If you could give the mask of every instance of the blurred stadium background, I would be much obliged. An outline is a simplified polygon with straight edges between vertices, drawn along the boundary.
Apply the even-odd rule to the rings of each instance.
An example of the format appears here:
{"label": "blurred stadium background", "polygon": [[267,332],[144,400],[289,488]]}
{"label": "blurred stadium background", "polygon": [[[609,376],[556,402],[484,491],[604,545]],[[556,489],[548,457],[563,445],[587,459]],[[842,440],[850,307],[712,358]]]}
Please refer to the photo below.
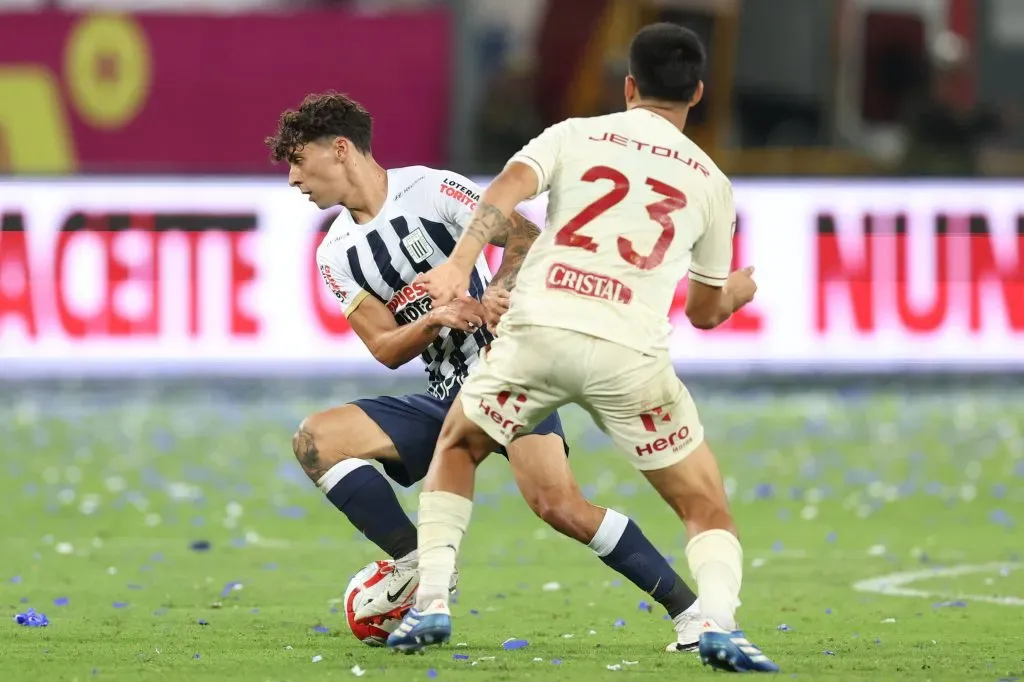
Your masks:
{"label": "blurred stadium background", "polygon": [[[486,182],[516,149],[557,119],[620,109],[625,48],[636,27],[656,19],[682,22],[700,32],[709,46],[708,94],[687,130],[734,179],[738,209],[737,264],[758,266],[759,299],[720,330],[696,333],[681,316],[685,290],[676,298],[673,352],[713,434],[754,556],[784,547],[807,559],[832,552],[833,563],[806,564],[802,586],[830,574],[834,589],[847,592],[862,562],[920,561],[924,555],[1016,561],[1024,499],[1024,391],[1024,2],[1014,0],[0,0],[0,462],[2,481],[0,593],[8,604],[54,599],[46,585],[106,581],[106,562],[93,571],[51,557],[72,554],[122,565],[156,548],[180,559],[177,575],[221,575],[189,559],[184,536],[240,548],[266,535],[299,538],[297,546],[267,545],[292,578],[247,596],[306,610],[305,586],[338,582],[335,568],[307,538],[334,538],[353,572],[375,553],[329,510],[302,511],[321,501],[291,458],[290,434],[305,413],[363,395],[418,390],[422,377],[417,362],[395,374],[374,364],[319,281],[312,253],[333,214],[318,212],[286,185],[286,168],[272,166],[263,143],[281,112],[309,93],[336,88],[365,103],[376,119],[375,153],[382,164],[446,166]],[[645,518],[657,539],[682,552],[681,532],[584,418],[567,418],[578,452],[573,464],[587,494]],[[533,543],[539,528],[519,506],[522,522],[480,514],[493,542]],[[768,610],[789,599],[794,574],[780,571],[771,587],[755,586],[751,603]],[[486,465],[481,491],[514,500],[507,467]],[[26,638],[12,644],[18,680],[37,663],[37,644]],[[79,623],[83,643],[121,626],[88,614]],[[181,608],[205,607],[187,579],[167,586]],[[259,560],[221,555],[222,565],[258,572]],[[535,557],[527,579],[544,581],[551,561]],[[573,548],[564,559],[585,573],[588,558]],[[318,566],[321,573],[304,584],[293,579]],[[65,661],[94,660],[64,647]],[[95,586],[90,598],[122,600]],[[543,199],[523,209],[543,218]]]}

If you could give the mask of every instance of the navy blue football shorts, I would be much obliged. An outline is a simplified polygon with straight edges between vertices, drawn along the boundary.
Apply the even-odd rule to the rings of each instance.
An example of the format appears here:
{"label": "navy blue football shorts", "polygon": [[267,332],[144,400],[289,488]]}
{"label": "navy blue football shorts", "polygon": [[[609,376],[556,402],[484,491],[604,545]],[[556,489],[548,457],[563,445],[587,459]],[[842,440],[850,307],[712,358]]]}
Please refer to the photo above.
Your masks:
{"label": "navy blue football shorts", "polygon": [[[390,437],[401,460],[379,460],[388,476],[401,485],[407,487],[423,479],[427,473],[443,423],[448,411],[458,394],[454,391],[448,399],[442,400],[425,393],[411,394],[397,397],[385,396],[357,400],[352,403],[363,411]],[[557,434],[563,441],[567,457],[569,450],[559,415],[554,411],[530,433],[541,435]],[[502,448],[497,451],[507,458],[507,452]]]}

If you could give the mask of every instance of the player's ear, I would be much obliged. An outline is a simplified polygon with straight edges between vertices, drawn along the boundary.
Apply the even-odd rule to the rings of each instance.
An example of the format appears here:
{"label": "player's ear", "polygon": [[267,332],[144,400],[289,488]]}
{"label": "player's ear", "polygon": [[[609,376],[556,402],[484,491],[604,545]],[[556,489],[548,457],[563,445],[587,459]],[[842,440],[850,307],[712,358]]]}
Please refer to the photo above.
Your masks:
{"label": "player's ear", "polygon": [[703,96],[704,92],[704,84],[702,80],[699,80],[694,94],[689,103],[689,107],[693,107],[697,105],[701,100]]}
{"label": "player's ear", "polygon": [[625,78],[624,87],[624,95],[627,107],[639,99],[639,94],[635,78],[631,75],[627,75]]}
{"label": "player's ear", "polygon": [[332,148],[336,157],[339,161],[343,161],[346,159],[349,152],[350,144],[346,138],[338,136],[333,139]]}

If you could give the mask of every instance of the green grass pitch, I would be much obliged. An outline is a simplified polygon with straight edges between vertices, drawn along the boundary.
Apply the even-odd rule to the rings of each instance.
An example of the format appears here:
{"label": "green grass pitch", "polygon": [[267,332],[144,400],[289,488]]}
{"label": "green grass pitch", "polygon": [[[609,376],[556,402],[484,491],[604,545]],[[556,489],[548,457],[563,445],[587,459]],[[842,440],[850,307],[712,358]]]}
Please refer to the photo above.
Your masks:
{"label": "green grass pitch", "polygon": [[[166,391],[155,385],[135,392],[20,388],[1,391],[0,599],[10,618],[0,623],[0,679],[13,682],[36,680],[295,680],[544,680],[687,679],[715,675],[694,657],[664,653],[673,633],[660,608],[643,609],[644,595],[619,579],[584,548],[556,535],[533,517],[516,493],[505,461],[494,456],[481,468],[475,517],[466,537],[452,646],[409,657],[366,647],[351,637],[336,606],[350,574],[380,555],[304,479],[290,452],[290,435],[303,413],[357,396],[352,385],[314,396],[303,388],[211,395],[203,387]],[[746,551],[741,622],[750,637],[781,665],[785,677],[800,680],[1006,680],[1024,676],[1024,407],[1020,394],[991,388],[953,392],[726,391],[694,390],[712,445],[720,456]],[[575,473],[591,499],[632,515],[687,579],[682,526],[579,412],[565,412]],[[19,627],[10,617],[31,607],[49,615],[47,628]],[[528,640],[527,647],[507,652],[501,644],[512,637]],[[403,501],[414,510],[416,491],[405,491]],[[198,540],[210,543],[207,552],[191,549]]]}

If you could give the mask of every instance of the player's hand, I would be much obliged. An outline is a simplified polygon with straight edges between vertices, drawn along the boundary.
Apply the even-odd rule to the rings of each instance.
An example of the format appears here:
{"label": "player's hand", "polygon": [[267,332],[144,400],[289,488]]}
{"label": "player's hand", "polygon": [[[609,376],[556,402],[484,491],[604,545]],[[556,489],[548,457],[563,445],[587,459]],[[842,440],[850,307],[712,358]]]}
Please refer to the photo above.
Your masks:
{"label": "player's hand", "polygon": [[729,274],[726,286],[732,295],[734,304],[734,312],[753,300],[757,290],[757,285],[752,276],[754,272],[754,266],[749,266]]}
{"label": "player's hand", "polygon": [[476,300],[466,296],[462,296],[444,305],[432,308],[430,315],[431,324],[460,331],[473,333],[484,326],[485,311],[482,305]]}
{"label": "player's hand", "polygon": [[490,286],[485,291],[482,297],[481,301],[484,311],[485,317],[484,321],[489,330],[494,333],[502,315],[509,309],[510,292],[500,287]]}
{"label": "player's hand", "polygon": [[442,306],[460,297],[465,297],[468,291],[469,281],[469,274],[463,272],[453,263],[449,261],[439,265],[429,271],[418,276],[416,281],[424,287],[433,300],[435,305]]}

